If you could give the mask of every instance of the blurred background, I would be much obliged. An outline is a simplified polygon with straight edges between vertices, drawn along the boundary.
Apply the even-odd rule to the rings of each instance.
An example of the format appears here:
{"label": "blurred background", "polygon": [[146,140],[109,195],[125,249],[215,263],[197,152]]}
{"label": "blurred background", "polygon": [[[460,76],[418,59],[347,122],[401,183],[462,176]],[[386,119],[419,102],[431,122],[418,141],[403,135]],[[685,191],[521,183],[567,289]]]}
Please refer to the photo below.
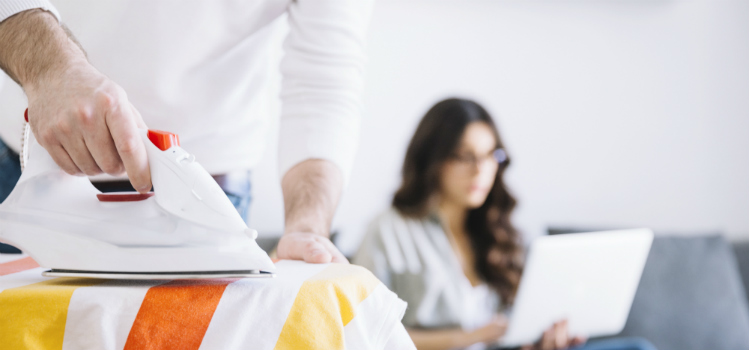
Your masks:
{"label": "blurred background", "polygon": [[[485,105],[497,121],[512,163],[505,177],[519,202],[513,221],[528,242],[539,235],[647,226],[657,233],[626,325],[620,336],[643,336],[660,349],[748,349],[748,227],[749,219],[748,66],[748,2],[739,0],[584,0],[571,1],[377,0],[370,27],[364,117],[359,148],[351,179],[334,222],[335,242],[348,257],[357,250],[369,221],[387,208],[400,181],[400,170],[406,147],[422,115],[438,100],[451,96],[472,98]],[[254,173],[254,202],[249,221],[267,239],[283,231],[283,206],[276,168],[276,140],[272,140],[261,164]]]}
{"label": "blurred background", "polygon": [[[338,244],[346,255],[355,252],[369,220],[387,208],[400,179],[399,174],[405,148],[420,118],[437,100],[450,96],[470,97],[485,105],[495,117],[513,162],[506,175],[520,204],[513,220],[528,240],[545,233],[549,227],[619,228],[624,227],[649,227],[658,232],[682,235],[720,234],[732,241],[748,241],[748,1],[735,0],[579,0],[575,1],[379,0],[375,6],[369,34],[365,105],[360,144],[353,171],[334,224]],[[276,140],[271,141],[262,164],[254,172],[254,201],[249,224],[265,235],[280,235],[283,229],[283,207],[276,163]]]}

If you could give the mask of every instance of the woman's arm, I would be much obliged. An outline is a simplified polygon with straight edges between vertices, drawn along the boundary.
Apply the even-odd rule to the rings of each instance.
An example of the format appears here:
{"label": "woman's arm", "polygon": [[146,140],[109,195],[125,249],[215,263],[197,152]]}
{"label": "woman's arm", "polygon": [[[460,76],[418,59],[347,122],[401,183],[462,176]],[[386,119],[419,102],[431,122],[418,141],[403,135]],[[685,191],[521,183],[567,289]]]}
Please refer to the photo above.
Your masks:
{"label": "woman's arm", "polygon": [[483,342],[488,343],[498,340],[505,333],[507,326],[507,320],[503,317],[497,317],[486,325],[473,331],[465,331],[459,328],[435,330],[427,330],[423,329],[407,328],[407,330],[418,350],[446,350],[466,347],[476,343]]}
{"label": "woman's arm", "polygon": [[472,337],[471,332],[467,332],[459,328],[451,329],[433,330],[429,330],[406,328],[417,349],[420,350],[445,350],[465,347],[477,342]]}

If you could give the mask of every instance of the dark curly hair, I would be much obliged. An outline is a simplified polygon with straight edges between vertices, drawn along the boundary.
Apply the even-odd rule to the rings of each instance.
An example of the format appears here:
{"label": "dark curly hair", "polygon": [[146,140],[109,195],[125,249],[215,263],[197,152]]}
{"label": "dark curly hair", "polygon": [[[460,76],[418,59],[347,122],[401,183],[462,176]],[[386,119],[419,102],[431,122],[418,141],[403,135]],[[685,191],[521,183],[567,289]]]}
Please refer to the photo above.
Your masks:
{"label": "dark curly hair", "polygon": [[[421,120],[407,149],[402,171],[402,183],[391,203],[403,216],[422,218],[429,214],[431,207],[431,200],[440,188],[440,177],[442,165],[448,160],[458,147],[464,131],[469,124],[476,122],[486,123],[493,131],[498,148],[504,148],[494,122],[485,109],[474,101],[464,99],[452,98],[441,101],[431,108]],[[481,278],[497,291],[504,305],[512,304],[519,283],[522,270],[523,250],[519,233],[510,222],[510,215],[516,205],[516,200],[509,192],[503,180],[504,173],[510,161],[507,156],[498,169],[494,183],[483,205],[469,211],[465,225],[475,258],[474,265]]]}

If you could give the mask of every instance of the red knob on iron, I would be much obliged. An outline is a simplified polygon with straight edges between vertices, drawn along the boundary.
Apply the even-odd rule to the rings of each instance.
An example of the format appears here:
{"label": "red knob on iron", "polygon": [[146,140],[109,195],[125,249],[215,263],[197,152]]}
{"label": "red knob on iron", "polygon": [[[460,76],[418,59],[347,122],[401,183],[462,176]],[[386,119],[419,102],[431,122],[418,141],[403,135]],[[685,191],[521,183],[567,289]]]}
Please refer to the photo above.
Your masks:
{"label": "red knob on iron", "polygon": [[173,146],[180,146],[179,136],[176,134],[164,131],[150,129],[148,132],[148,137],[151,142],[158,148],[163,151],[167,150]]}
{"label": "red knob on iron", "polygon": [[27,108],[24,113],[24,118],[27,123],[28,123],[28,108]]}

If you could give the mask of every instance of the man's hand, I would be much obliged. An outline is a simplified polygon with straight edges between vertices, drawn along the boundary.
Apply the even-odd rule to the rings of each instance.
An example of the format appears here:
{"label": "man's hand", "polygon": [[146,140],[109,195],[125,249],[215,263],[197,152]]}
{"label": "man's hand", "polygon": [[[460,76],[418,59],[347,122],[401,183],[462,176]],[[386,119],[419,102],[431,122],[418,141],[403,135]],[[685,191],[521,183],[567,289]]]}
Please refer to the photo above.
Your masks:
{"label": "man's hand", "polygon": [[328,237],[332,219],[337,206],[343,185],[343,177],[338,167],[328,160],[310,159],[297,164],[285,174],[282,180],[285,208],[285,232],[278,244],[277,253],[278,257],[282,259],[303,260],[309,263],[326,263],[330,262],[349,263],[346,259],[331,242]]}
{"label": "man's hand", "polygon": [[122,88],[85,63],[68,69],[42,81],[40,85],[32,85],[26,88],[29,104],[29,121],[33,132],[40,144],[48,151],[59,166],[68,173],[74,175],[95,175],[105,172],[114,176],[127,171],[134,188],[140,192],[149,192],[151,185],[146,150],[137,128],[147,128],[140,115],[128,100]]}
{"label": "man's hand", "polygon": [[94,175],[105,172],[114,176],[126,171],[134,188],[140,192],[147,192],[152,187],[146,152],[138,128],[147,128],[141,116],[129,101],[123,89],[90,65],[83,51],[51,14],[41,10],[30,10],[18,14],[0,23],[0,67],[22,86],[27,95],[29,103],[29,122],[36,138],[63,170],[72,175]]}
{"label": "man's hand", "polygon": [[300,260],[310,263],[326,263],[330,262],[339,263],[348,263],[348,260],[339,251],[328,238],[313,233],[295,232],[291,232],[283,235],[279,242],[277,249],[277,253],[278,257],[283,259]]}

